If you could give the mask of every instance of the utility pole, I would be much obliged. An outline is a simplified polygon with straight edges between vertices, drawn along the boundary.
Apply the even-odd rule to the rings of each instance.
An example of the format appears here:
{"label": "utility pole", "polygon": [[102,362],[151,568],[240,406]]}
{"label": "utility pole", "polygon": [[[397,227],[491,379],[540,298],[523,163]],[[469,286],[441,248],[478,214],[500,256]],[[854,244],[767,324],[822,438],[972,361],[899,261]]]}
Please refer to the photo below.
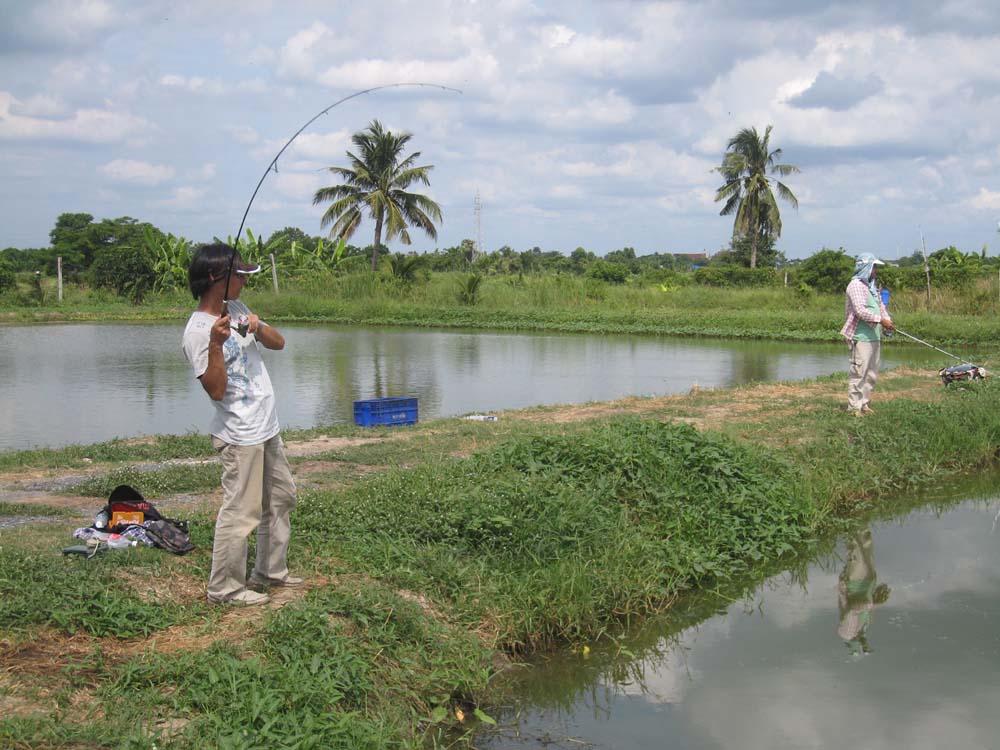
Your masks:
{"label": "utility pole", "polygon": [[477,259],[480,256],[482,252],[481,211],[482,207],[479,190],[477,187],[475,194],[474,203],[474,213],[476,228],[476,236],[475,255]]}
{"label": "utility pole", "polygon": [[922,253],[924,262],[924,268],[926,280],[926,304],[928,311],[930,308],[931,283],[928,260],[926,250],[926,246],[922,229],[918,228],[920,232]]}

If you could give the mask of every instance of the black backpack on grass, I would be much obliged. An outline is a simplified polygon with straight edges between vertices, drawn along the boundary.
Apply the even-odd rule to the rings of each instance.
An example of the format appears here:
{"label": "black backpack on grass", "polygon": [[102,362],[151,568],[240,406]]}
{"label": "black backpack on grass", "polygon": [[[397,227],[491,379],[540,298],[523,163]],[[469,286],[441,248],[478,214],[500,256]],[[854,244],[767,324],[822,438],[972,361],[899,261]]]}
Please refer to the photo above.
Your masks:
{"label": "black backpack on grass", "polygon": [[159,513],[153,504],[146,500],[139,492],[129,485],[119,485],[111,492],[107,505],[101,510],[107,519],[107,530],[118,534],[131,525],[140,525],[147,521],[163,520],[163,516]]}
{"label": "black backpack on grass", "polygon": [[119,485],[111,493],[108,503],[102,510],[108,519],[108,530],[114,533],[120,533],[133,525],[143,525],[150,540],[158,547],[175,554],[182,555],[196,549],[189,537],[187,521],[164,517],[157,510],[153,504],[146,500],[139,492],[129,485]]}

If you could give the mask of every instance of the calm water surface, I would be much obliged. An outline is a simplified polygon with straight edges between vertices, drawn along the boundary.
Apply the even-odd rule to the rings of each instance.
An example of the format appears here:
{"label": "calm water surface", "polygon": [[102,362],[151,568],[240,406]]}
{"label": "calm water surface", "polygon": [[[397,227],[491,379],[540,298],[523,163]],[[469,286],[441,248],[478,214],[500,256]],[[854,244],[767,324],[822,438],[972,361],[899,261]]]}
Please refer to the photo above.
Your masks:
{"label": "calm water surface", "polygon": [[[352,421],[354,400],[387,396],[418,397],[420,419],[532,406],[607,400],[629,395],[656,395],[686,392],[693,386],[718,387],[757,381],[801,379],[848,369],[845,346],[744,341],[673,339],[660,337],[492,333],[348,327],[282,325],[288,343],[284,352],[263,352],[275,387],[280,421],[285,427],[303,427]],[[183,325],[94,325],[0,326],[0,450],[84,443],[148,434],[204,431],[210,406],[179,349]],[[906,362],[937,367],[949,364],[930,349],[888,345],[884,358],[886,367]]]}
{"label": "calm water surface", "polygon": [[804,580],[785,574],[771,579],[749,597],[694,625],[705,613],[681,613],[646,627],[616,649],[559,655],[526,671],[518,704],[501,713],[502,734],[476,743],[482,750],[564,748],[799,750],[806,748],[954,750],[1000,748],[1000,478],[991,476],[987,495],[939,510],[919,509],[894,520],[862,526],[839,541],[836,551],[812,563]]}

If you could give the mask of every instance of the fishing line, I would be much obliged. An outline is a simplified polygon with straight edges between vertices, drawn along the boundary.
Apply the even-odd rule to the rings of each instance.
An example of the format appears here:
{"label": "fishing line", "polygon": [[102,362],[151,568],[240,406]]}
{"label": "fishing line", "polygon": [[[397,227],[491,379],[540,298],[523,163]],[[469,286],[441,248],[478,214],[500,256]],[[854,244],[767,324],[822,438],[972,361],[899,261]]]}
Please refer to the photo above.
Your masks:
{"label": "fishing line", "polygon": [[403,87],[430,87],[463,94],[462,90],[438,84],[419,82],[397,82],[373,87],[355,92],[339,100],[322,110],[310,119],[293,134],[271,161],[257,184],[244,213],[234,240],[233,248],[228,267],[223,300],[223,314],[227,311],[228,293],[231,276],[236,254],[236,248],[246,219],[253,202],[268,174],[273,170],[277,173],[277,161],[294,140],[310,125],[317,119],[334,108],[354,98],[384,89]]}
{"label": "fishing line", "polygon": [[896,327],[893,330],[898,333],[903,335],[919,343],[929,347],[958,361],[963,364],[972,365],[973,363],[962,359],[939,348],[902,330]]}

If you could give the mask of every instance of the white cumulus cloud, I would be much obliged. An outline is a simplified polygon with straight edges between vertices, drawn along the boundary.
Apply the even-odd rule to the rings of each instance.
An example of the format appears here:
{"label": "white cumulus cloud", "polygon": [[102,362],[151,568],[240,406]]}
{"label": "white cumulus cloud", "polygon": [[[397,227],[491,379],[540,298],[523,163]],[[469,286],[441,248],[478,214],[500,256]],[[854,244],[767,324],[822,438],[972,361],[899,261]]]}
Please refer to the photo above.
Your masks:
{"label": "white cumulus cloud", "polygon": [[321,21],[316,21],[307,28],[293,35],[282,47],[278,55],[278,71],[283,74],[300,77],[310,77],[315,71],[316,67],[326,60],[336,45],[336,36],[331,28]]}
{"label": "white cumulus cloud", "polygon": [[174,168],[164,165],[156,165],[141,161],[126,159],[116,159],[100,167],[101,173],[116,181],[145,185],[156,185],[171,179],[174,175]]}
{"label": "white cumulus cloud", "polygon": [[20,102],[8,92],[0,90],[0,139],[27,140],[41,140],[50,139],[100,143],[117,141],[139,134],[150,126],[143,118],[124,113],[101,109],[78,109],[71,116],[62,118],[36,117],[14,114]]}
{"label": "white cumulus cloud", "polygon": [[160,84],[165,87],[182,89],[193,93],[217,95],[223,93],[224,87],[219,81],[199,76],[185,76],[173,74],[165,74],[160,79]]}
{"label": "white cumulus cloud", "polygon": [[154,205],[167,209],[182,211],[191,211],[204,207],[204,202],[207,192],[204,188],[192,186],[180,186],[175,189],[169,198],[154,203]]}
{"label": "white cumulus cloud", "polygon": [[985,210],[1000,211],[1000,192],[991,191],[984,187],[981,187],[977,195],[971,201],[972,206],[979,210]]}
{"label": "white cumulus cloud", "polygon": [[275,187],[278,192],[287,197],[303,201],[305,205],[311,203],[315,191],[321,187],[323,183],[320,176],[316,174],[288,172],[280,172],[275,178]]}

